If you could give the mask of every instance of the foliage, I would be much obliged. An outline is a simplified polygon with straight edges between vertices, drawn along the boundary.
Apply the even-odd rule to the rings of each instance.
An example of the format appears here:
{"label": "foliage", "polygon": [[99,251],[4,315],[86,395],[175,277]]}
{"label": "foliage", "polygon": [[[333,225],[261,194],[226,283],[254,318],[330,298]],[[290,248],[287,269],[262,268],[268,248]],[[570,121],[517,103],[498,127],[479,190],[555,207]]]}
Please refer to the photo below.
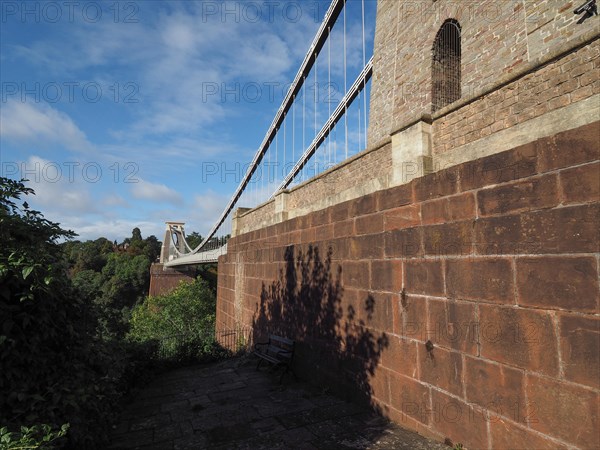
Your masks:
{"label": "foliage", "polygon": [[216,292],[217,288],[218,280],[218,268],[217,264],[204,264],[196,267],[196,275],[206,281],[211,289]]}
{"label": "foliage", "polygon": [[159,342],[158,356],[188,359],[198,356],[213,353],[215,349],[214,332],[216,300],[215,294],[206,281],[199,277],[192,282],[181,282],[175,290],[170,294],[153,297],[148,297],[145,301],[134,308],[131,319],[131,327],[128,337],[132,342]]}
{"label": "foliage", "polygon": [[162,244],[154,235],[150,235],[144,240],[144,244],[142,248],[142,253],[147,257],[150,262],[157,262],[159,258]]}
{"label": "foliage", "polygon": [[199,329],[205,329],[214,327],[216,301],[214,293],[208,286],[207,282],[200,277],[191,282],[181,282],[172,293],[154,297],[149,297],[133,310],[129,337],[137,341],[143,341],[164,338],[175,335],[189,335],[195,333]]}
{"label": "foliage", "polygon": [[[28,436],[35,438],[41,429],[34,425],[47,424],[52,429],[70,423],[69,444],[75,448],[92,448],[103,444],[111,412],[120,394],[119,390],[128,362],[125,352],[119,352],[96,337],[96,311],[80,297],[68,277],[62,251],[57,243],[58,239],[70,239],[75,233],[61,229],[58,224],[46,220],[40,212],[31,210],[26,202],[18,205],[21,196],[34,194],[23,182],[0,177],[0,368],[0,423],[11,432],[18,432],[23,427],[34,427]],[[82,285],[97,286],[97,280],[89,273],[80,279]]]}
{"label": "foliage", "polygon": [[142,302],[149,289],[149,270],[151,262],[157,258],[160,252],[161,243],[153,235],[143,240],[140,229],[136,227],[132,231],[132,237],[127,239],[122,244],[112,243],[105,238],[84,242],[68,242],[63,245],[64,258],[69,266],[73,284],[77,289],[80,297],[93,308],[98,320],[97,334],[104,340],[119,339],[126,335],[131,309],[137,304]]}
{"label": "foliage", "polygon": [[108,255],[113,252],[113,244],[105,238],[100,238],[94,241],[88,241],[83,243],[78,241],[63,243],[63,250],[67,261],[71,269],[72,274],[76,274],[81,271],[86,270],[101,271],[107,260]]}
{"label": "foliage", "polygon": [[100,314],[100,335],[107,337],[115,337],[120,338],[124,336],[127,330],[131,310],[135,304],[141,302],[148,291],[149,285],[149,274],[150,262],[145,255],[138,255],[114,253],[109,256],[106,264],[102,269],[100,276],[100,295],[95,298],[94,302]]}
{"label": "foliage", "polygon": [[65,424],[59,429],[55,431],[47,424],[43,424],[30,427],[22,426],[18,432],[9,432],[7,427],[0,428],[0,450],[27,449],[41,449],[43,450],[56,448],[55,443],[66,435],[69,425]]}
{"label": "foliage", "polygon": [[[198,331],[214,330],[216,294],[209,283],[199,279],[188,285],[182,284],[170,295],[143,300],[149,286],[149,267],[159,254],[161,243],[153,236],[144,239],[137,227],[121,246],[104,238],[86,242],[72,241],[75,234],[44,218],[40,212],[32,210],[20,197],[35,193],[22,182],[0,177],[0,426],[0,448],[52,448],[58,446],[81,449],[104,448],[117,403],[123,394],[140,375],[148,373],[150,356],[157,354],[157,341],[162,341],[162,350],[182,355],[214,354],[218,348],[212,335],[204,335]],[[204,276],[216,282],[214,268],[204,269]],[[132,309],[134,313],[129,339],[125,340]]]}
{"label": "foliage", "polygon": [[186,235],[186,240],[190,248],[194,249],[202,242],[203,238],[199,233],[195,231],[191,233]]}

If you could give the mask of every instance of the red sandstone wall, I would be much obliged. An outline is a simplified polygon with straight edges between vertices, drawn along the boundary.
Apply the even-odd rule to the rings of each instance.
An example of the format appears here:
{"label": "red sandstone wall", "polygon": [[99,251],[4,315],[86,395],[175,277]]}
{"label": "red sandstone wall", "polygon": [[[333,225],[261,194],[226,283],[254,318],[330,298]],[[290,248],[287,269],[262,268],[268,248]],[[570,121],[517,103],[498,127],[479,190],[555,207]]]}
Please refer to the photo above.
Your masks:
{"label": "red sandstone wall", "polygon": [[[576,25],[577,16],[572,13],[578,2],[563,0],[510,1],[483,0],[479,1],[437,0],[414,0],[410,1],[378,0],[377,25],[375,30],[373,84],[371,93],[368,137],[369,145],[375,145],[400,128],[431,111],[431,49],[440,26],[448,19],[457,19],[461,26],[462,76],[461,84],[462,98],[470,98],[495,87],[514,75],[528,70],[544,59],[576,46],[598,32],[598,26],[588,21],[582,25]],[[516,94],[523,98],[516,107],[517,111],[509,120],[510,126],[538,115],[541,108],[549,111],[590,96],[589,91],[598,92],[598,86],[584,79],[572,80],[580,74],[570,72],[573,68],[568,66],[558,73],[550,73],[551,83],[532,93],[538,86],[538,80],[530,77],[521,80]],[[483,133],[492,123],[484,123],[491,114],[502,114],[505,107],[510,105],[511,92],[506,92],[509,102],[496,104],[498,94],[488,102],[477,104],[475,114],[487,109],[471,132]],[[572,66],[581,65],[574,71],[594,72],[585,65],[591,62],[588,53],[575,56]],[[531,84],[524,93],[520,88],[526,83]],[[559,80],[566,85],[560,87],[553,83]],[[460,135],[450,137],[464,138]]]}
{"label": "red sandstone wall", "polygon": [[169,293],[175,289],[181,280],[193,281],[195,277],[195,269],[188,271],[180,271],[173,269],[164,269],[162,264],[152,263],[150,270],[150,281],[149,296],[156,296]]}
{"label": "red sandstone wall", "polygon": [[549,112],[589,98],[600,92],[600,40],[596,40],[578,50],[550,63],[495,91],[478,99],[467,105],[448,114],[433,122],[434,144],[434,154],[445,152],[543,115]]}
{"label": "red sandstone wall", "polygon": [[297,370],[302,376],[365,400],[400,424],[441,440],[447,437],[470,448],[598,448],[600,376],[600,231],[600,122],[414,180],[410,183],[230,239],[227,254],[219,260],[217,323],[221,329],[253,324],[256,336],[276,331],[298,340]]}

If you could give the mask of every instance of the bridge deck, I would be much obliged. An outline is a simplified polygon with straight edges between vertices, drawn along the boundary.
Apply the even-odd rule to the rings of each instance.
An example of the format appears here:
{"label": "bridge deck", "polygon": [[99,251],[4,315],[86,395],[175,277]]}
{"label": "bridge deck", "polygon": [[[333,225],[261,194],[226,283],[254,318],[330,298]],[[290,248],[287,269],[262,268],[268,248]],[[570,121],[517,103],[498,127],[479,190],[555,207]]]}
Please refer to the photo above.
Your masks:
{"label": "bridge deck", "polygon": [[199,252],[194,254],[190,254],[185,256],[181,256],[164,263],[164,267],[173,267],[189,265],[204,264],[215,263],[218,261],[218,257],[227,253],[227,243],[221,247],[204,252]]}

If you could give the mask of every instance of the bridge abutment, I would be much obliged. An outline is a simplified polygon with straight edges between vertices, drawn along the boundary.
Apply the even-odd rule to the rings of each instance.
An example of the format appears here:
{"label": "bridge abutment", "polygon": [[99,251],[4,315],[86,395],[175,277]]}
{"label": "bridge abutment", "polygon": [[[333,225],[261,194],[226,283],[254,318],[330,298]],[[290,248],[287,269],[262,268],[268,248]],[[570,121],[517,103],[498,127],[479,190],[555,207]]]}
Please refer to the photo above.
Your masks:
{"label": "bridge abutment", "polygon": [[[597,447],[598,359],[600,247],[597,222],[600,215],[599,121],[421,177],[402,185],[379,191],[231,238],[227,254],[219,259],[217,326],[220,330],[252,326],[255,343],[271,332],[297,340],[296,372],[301,376],[348,398],[366,403],[402,425],[439,440],[449,439],[476,448],[537,448],[565,445]],[[535,421],[524,420],[535,413]]]}
{"label": "bridge abutment", "polygon": [[170,293],[182,281],[193,281],[196,276],[196,268],[192,266],[186,266],[179,268],[167,268],[161,263],[152,263],[150,270],[150,281],[149,296],[157,296]]}
{"label": "bridge abutment", "polygon": [[[556,0],[540,2],[481,2],[468,5],[444,0],[408,2],[379,0],[371,94],[368,148],[316,177],[284,192],[262,206],[237,213],[227,255],[219,259],[217,326],[224,329],[252,326],[255,341],[272,332],[298,341],[297,373],[340,394],[365,402],[402,425],[442,441],[448,439],[469,448],[598,448],[600,380],[600,239],[597,231],[600,217],[600,42],[597,21],[577,25],[571,8]],[[460,65],[449,64],[450,69],[460,68],[461,97],[433,107],[434,90],[445,85],[431,75],[445,59],[435,58],[440,29],[449,23],[460,28]]]}

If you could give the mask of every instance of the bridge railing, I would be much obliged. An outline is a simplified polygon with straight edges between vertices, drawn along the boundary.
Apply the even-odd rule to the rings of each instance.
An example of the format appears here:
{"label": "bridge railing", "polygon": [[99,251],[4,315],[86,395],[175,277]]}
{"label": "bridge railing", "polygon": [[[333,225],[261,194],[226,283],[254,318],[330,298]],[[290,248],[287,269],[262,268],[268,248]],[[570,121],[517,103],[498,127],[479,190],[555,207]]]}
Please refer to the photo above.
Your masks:
{"label": "bridge railing", "polygon": [[214,250],[214,236],[231,234],[231,218],[236,207],[255,207],[270,199],[280,191],[308,180],[366,148],[370,81],[372,70],[372,40],[374,35],[375,3],[365,0],[332,0],[320,26],[273,120],[238,186],[204,241],[193,249],[186,244],[185,253],[176,247],[175,252],[177,256]]}

